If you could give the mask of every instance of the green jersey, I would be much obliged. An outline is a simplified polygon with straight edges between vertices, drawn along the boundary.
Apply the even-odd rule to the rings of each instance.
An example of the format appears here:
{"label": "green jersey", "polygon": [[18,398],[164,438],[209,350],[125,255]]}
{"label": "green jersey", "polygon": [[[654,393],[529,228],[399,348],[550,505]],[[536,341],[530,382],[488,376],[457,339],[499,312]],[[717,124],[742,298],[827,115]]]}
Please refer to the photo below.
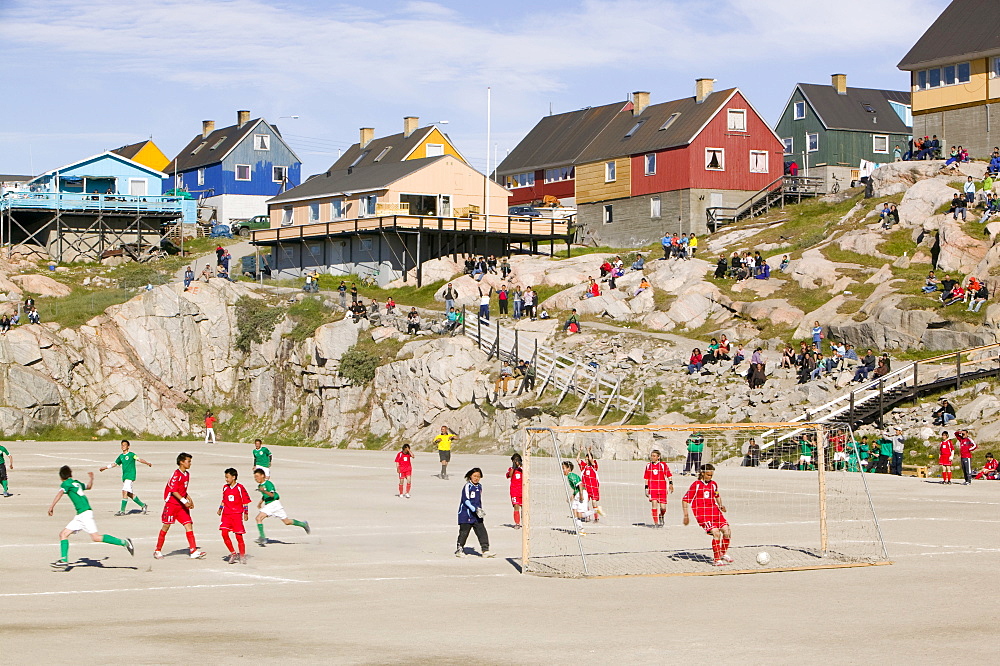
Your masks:
{"label": "green jersey", "polygon": [[581,477],[574,472],[572,472],[567,475],[567,480],[570,485],[573,496],[578,495],[581,482]]}
{"label": "green jersey", "polygon": [[699,453],[703,451],[704,445],[704,440],[699,437],[688,438],[687,443],[687,450],[690,452]]}
{"label": "green jersey", "polygon": [[263,446],[259,449],[253,449],[254,463],[255,467],[263,467],[270,468],[272,456],[268,448]]}
{"label": "green jersey", "polygon": [[9,451],[4,447],[0,445],[0,465],[4,465],[5,463],[5,456],[10,455]]}
{"label": "green jersey", "polygon": [[813,452],[813,448],[809,442],[802,440],[800,443],[800,455],[807,456],[812,456]]}
{"label": "green jersey", "polygon": [[136,454],[130,451],[127,453],[123,453],[117,457],[114,464],[121,466],[123,480],[130,480],[134,481],[136,478]]}
{"label": "green jersey", "polygon": [[890,456],[892,453],[892,441],[886,438],[882,438],[878,440],[880,451],[880,455],[885,456]]}
{"label": "green jersey", "polygon": [[[265,482],[258,485],[258,491],[262,492],[263,496],[263,500],[266,505],[281,498],[277,492],[276,492],[274,484],[270,480],[266,480]],[[263,490],[269,491],[272,495],[263,494]]]}
{"label": "green jersey", "polygon": [[73,504],[77,514],[92,510],[88,499],[85,495],[86,487],[84,483],[71,478],[64,481],[60,484],[60,489],[69,497]]}

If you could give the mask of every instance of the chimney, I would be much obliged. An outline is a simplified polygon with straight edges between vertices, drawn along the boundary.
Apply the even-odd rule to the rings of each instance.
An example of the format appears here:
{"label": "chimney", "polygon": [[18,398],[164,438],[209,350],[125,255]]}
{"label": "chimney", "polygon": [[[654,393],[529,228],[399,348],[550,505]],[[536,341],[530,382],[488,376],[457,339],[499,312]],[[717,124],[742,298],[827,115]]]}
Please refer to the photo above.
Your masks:
{"label": "chimney", "polygon": [[843,95],[847,95],[847,89],[846,74],[834,74],[831,76],[832,80],[832,85],[838,94]]}
{"label": "chimney", "polygon": [[203,120],[203,128],[202,132],[203,134],[203,138],[207,138],[215,129],[215,120]]}
{"label": "chimney", "polygon": [[704,78],[696,79],[696,84],[695,97],[696,103],[702,103],[706,98],[712,94],[713,90],[713,85],[716,79]]}
{"label": "chimney", "polygon": [[239,110],[237,113],[237,126],[242,127],[249,122],[250,118],[250,110]]}
{"label": "chimney", "polygon": [[373,140],[374,136],[374,128],[360,128],[360,148],[363,149]]}
{"label": "chimney", "polygon": [[650,93],[643,91],[637,91],[632,94],[633,109],[632,112],[633,116],[639,116],[649,105],[649,99]]}
{"label": "chimney", "polygon": [[419,123],[419,118],[412,116],[404,117],[404,127],[403,129],[404,139],[409,137],[418,127]]}

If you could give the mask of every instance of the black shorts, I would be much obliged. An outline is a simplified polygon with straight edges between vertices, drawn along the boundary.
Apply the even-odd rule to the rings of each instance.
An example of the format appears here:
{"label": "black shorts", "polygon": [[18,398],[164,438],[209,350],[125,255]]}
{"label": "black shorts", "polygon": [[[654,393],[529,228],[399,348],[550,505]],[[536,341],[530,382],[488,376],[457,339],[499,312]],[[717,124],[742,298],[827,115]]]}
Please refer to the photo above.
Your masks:
{"label": "black shorts", "polygon": [[6,464],[0,464],[0,481],[6,481],[8,478]]}
{"label": "black shorts", "polygon": [[451,456],[451,450],[439,450],[439,462],[450,462]]}

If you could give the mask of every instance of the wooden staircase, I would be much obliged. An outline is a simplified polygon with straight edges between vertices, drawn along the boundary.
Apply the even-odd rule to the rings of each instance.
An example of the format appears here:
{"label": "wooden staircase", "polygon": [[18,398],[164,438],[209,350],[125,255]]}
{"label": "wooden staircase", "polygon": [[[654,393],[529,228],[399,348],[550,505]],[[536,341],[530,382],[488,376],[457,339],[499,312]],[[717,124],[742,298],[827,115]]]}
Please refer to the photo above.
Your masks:
{"label": "wooden staircase", "polygon": [[782,176],[765,187],[737,206],[733,207],[710,207],[706,209],[707,224],[712,233],[718,231],[721,227],[765,214],[775,207],[783,208],[786,203],[800,203],[803,198],[810,198],[822,195],[823,179],[798,176]]}

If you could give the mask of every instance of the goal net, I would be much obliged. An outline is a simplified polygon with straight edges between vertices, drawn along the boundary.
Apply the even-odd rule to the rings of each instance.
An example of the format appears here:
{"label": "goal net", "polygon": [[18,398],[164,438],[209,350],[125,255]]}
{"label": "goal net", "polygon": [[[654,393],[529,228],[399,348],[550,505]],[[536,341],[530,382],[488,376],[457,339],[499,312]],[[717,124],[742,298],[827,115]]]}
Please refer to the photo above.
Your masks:
{"label": "goal net", "polygon": [[[738,573],[872,565],[888,561],[863,471],[865,467],[849,426],[838,424],[711,424],[527,428],[515,443],[523,457],[522,572],[556,576],[600,576]],[[699,453],[701,465],[714,465],[712,481],[699,476],[696,467]],[[689,525],[683,525],[685,495],[688,500]]]}

